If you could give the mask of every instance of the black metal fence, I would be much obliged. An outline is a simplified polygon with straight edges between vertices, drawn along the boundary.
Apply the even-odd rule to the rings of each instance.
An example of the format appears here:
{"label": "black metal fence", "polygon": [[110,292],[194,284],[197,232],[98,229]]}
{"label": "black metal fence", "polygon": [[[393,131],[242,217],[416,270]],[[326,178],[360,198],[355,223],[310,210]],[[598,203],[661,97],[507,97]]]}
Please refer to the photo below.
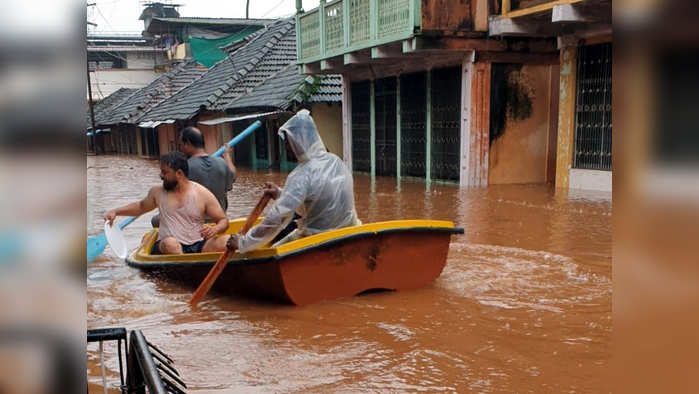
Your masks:
{"label": "black metal fence", "polygon": [[578,55],[577,75],[575,149],[574,156],[574,167],[583,169],[606,170],[612,170],[612,43],[603,44],[580,47]]}
{"label": "black metal fence", "polygon": [[358,171],[367,172],[371,172],[370,139],[370,85],[369,81],[351,83],[352,111],[352,156],[353,170]]}
{"label": "black metal fence", "polygon": [[460,126],[461,75],[461,67],[453,67],[432,71],[431,82],[431,127],[432,131],[431,142],[431,175],[432,179],[451,180],[459,180]]}
{"label": "black metal fence", "polygon": [[401,76],[401,164],[401,174],[407,176],[420,177],[424,178],[426,175],[426,139],[426,75],[423,71],[419,73],[407,74]]}
{"label": "black metal fence", "polygon": [[397,155],[396,144],[396,108],[397,104],[396,97],[396,89],[397,81],[395,77],[392,77],[375,80],[375,147],[376,175],[389,176],[394,176],[397,174],[396,167],[396,159]]}

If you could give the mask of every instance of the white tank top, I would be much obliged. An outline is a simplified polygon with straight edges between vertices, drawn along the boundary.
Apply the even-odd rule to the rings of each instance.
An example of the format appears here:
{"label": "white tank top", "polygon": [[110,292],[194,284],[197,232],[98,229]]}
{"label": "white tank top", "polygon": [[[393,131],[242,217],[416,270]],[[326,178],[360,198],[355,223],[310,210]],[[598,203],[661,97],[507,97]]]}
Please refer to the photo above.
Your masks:
{"label": "white tank top", "polygon": [[167,192],[163,189],[159,205],[160,217],[159,240],[169,237],[175,237],[181,244],[190,245],[203,239],[200,232],[204,222],[197,203],[196,198],[195,185],[190,184],[190,189],[185,197],[185,201],[182,207],[174,209],[168,207],[167,200]]}

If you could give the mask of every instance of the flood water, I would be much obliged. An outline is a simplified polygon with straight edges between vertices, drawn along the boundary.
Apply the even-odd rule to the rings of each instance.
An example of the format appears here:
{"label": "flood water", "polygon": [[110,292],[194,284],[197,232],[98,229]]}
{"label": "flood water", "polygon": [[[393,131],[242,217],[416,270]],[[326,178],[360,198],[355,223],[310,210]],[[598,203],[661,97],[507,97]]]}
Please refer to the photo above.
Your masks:
{"label": "flood water", "polygon": [[[193,311],[188,305],[193,289],[145,275],[118,259],[109,249],[87,267],[87,328],[118,327],[141,329],[149,340],[171,356],[191,392],[517,392],[611,392],[609,378],[612,326],[611,195],[592,192],[561,196],[545,185],[504,185],[472,190],[408,180],[399,183],[393,178],[375,178],[355,173],[356,208],[363,223],[396,219],[444,219],[466,229],[464,235],[453,235],[446,268],[432,285],[416,291],[374,293],[300,307],[211,294]],[[104,211],[144,197],[149,187],[160,182],[157,161],[122,156],[88,156],[88,235],[102,231]],[[228,218],[247,217],[260,196],[259,184],[267,180],[282,185],[287,174],[272,172],[255,172],[241,168],[229,198]],[[102,392],[97,344],[88,345],[88,372],[90,392]],[[149,213],[124,229],[130,247],[136,247],[150,226]],[[109,391],[117,388],[119,368],[114,345],[105,343]]]}

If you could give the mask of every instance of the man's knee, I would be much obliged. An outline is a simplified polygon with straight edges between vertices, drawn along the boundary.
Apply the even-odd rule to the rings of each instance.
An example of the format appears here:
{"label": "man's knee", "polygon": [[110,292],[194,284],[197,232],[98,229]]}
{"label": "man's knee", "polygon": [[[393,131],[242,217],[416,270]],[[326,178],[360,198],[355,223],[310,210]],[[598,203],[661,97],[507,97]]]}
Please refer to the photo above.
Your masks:
{"label": "man's knee", "polygon": [[207,241],[202,249],[202,252],[218,252],[226,250],[226,244],[229,236],[221,236],[212,238]]}
{"label": "man's knee", "polygon": [[177,254],[182,253],[181,244],[173,237],[168,237],[161,240],[160,243],[160,250],[162,254]]}

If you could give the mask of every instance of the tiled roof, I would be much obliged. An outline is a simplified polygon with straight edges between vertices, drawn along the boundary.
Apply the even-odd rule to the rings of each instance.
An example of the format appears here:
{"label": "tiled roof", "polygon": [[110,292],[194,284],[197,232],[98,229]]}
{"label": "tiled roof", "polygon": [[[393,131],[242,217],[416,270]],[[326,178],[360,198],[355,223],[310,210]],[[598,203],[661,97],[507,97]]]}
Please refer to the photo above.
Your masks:
{"label": "tiled roof", "polygon": [[168,99],[153,108],[143,116],[142,120],[188,119],[199,111],[201,107],[207,108],[212,106],[217,99],[253,70],[278,39],[293,29],[293,23],[288,20],[281,20],[272,24],[250,40],[250,42],[213,66],[203,76]]}
{"label": "tiled roof", "polygon": [[228,57],[211,67],[207,73],[179,92],[153,108],[140,119],[144,121],[157,121],[171,119],[188,119],[203,109],[214,110],[239,109],[249,104],[250,107],[287,108],[292,100],[325,101],[336,102],[341,100],[341,84],[339,76],[318,77],[319,83],[310,83],[316,91],[309,96],[298,96],[294,93],[300,89],[306,93],[310,82],[306,82],[307,76],[300,74],[296,65],[296,43],[294,19],[290,18],[277,21],[250,36],[247,43],[231,52]]}
{"label": "tiled roof", "polygon": [[312,102],[342,102],[342,81],[340,75],[322,75],[320,78],[320,83],[310,96],[309,101]]}
{"label": "tiled roof", "polygon": [[[95,125],[98,126],[104,123],[104,119],[110,116],[113,109],[121,104],[133,94],[138,89],[124,88],[120,88],[94,105],[93,108],[95,119]],[[88,107],[87,116],[87,128],[92,128],[91,115]]]}
{"label": "tiled roof", "polygon": [[252,90],[228,104],[225,109],[238,113],[265,110],[288,110],[293,103],[314,102],[341,102],[342,96],[340,77],[335,75],[325,76],[312,76],[300,74],[296,64],[291,63],[277,73],[271,76]]}
{"label": "tiled roof", "polygon": [[142,115],[151,108],[179,91],[201,76],[208,70],[194,61],[189,61],[178,65],[168,72],[162,75],[146,86],[138,90],[126,100],[112,110],[109,116],[102,120],[104,124],[130,123],[138,123]]}

